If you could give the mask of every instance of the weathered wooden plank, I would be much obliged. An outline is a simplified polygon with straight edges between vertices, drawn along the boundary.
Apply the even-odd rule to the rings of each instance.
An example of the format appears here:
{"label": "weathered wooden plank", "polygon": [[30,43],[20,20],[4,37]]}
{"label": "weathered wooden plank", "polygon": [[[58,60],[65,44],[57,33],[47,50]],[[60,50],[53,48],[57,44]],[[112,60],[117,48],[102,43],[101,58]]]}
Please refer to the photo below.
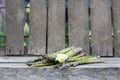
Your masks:
{"label": "weathered wooden plank", "polygon": [[47,22],[46,24],[47,13],[46,0],[31,0],[30,2],[31,6],[30,17],[30,30],[29,41],[28,50],[28,54],[35,55],[45,54],[46,44],[46,26]]}
{"label": "weathered wooden plank", "polygon": [[90,5],[91,13],[91,25],[93,42],[92,45],[92,53],[93,55],[108,56],[113,56],[112,43],[112,33],[111,18],[111,11],[110,4],[110,0],[91,0],[91,7]]}
{"label": "weathered wooden plank", "polygon": [[30,60],[38,58],[39,57],[32,57],[34,56],[30,57],[31,56],[27,57],[21,56],[22,57],[16,56],[12,57],[8,56],[10,57],[6,56],[3,56],[5,57],[0,57],[0,63],[24,63]]}
{"label": "weathered wooden plank", "polygon": [[[120,78],[120,63],[116,63],[115,61],[115,63],[111,62],[112,63],[107,63],[110,59],[107,60],[107,59],[106,58],[105,63],[91,64],[86,65],[82,65],[75,67],[71,67],[67,69],[62,70],[58,69],[54,69],[53,66],[42,67],[38,68],[32,68],[28,67],[25,63],[0,63],[0,74],[2,77],[0,79],[3,80],[40,80],[38,79],[45,80],[119,80]],[[112,57],[111,59],[113,59]]]}
{"label": "weathered wooden plank", "polygon": [[[17,67],[15,64],[16,68],[8,67],[1,67],[0,70],[1,80],[119,80],[120,78],[119,74],[120,75],[119,71],[120,73],[120,69],[119,67],[113,68],[86,68],[88,69],[84,68],[83,69],[79,68],[73,68],[62,70],[56,70],[52,68],[46,68],[48,67],[40,68],[25,68],[25,67],[23,68]],[[24,66],[23,64],[22,66]]]}
{"label": "weathered wooden plank", "polygon": [[[13,56],[3,56],[1,57],[0,58],[0,63],[25,63],[27,61],[38,58],[39,57],[34,56],[30,57],[29,55],[29,57],[25,57],[21,56],[22,57],[16,56],[11,57]],[[88,65],[87,63],[87,66],[96,65],[101,64],[99,65],[104,64],[111,64],[109,65],[114,64],[119,64],[120,66],[120,58],[111,58],[105,57],[100,59],[105,63],[90,64]],[[104,66],[99,66],[102,67]],[[86,66],[85,64],[84,66]]]}
{"label": "weathered wooden plank", "polygon": [[120,19],[120,0],[113,0],[113,8],[112,6],[113,10],[113,19],[114,23],[113,21],[114,25],[114,52],[115,50],[114,54],[116,57],[120,57],[120,21],[119,23]]}
{"label": "weathered wooden plank", "polygon": [[0,56],[4,56],[5,54],[5,47],[0,46]]}
{"label": "weathered wooden plank", "polygon": [[[5,36],[5,27],[6,29],[5,24],[5,9],[0,9],[0,36]],[[5,47],[1,47],[5,45],[4,44],[3,42],[6,42],[2,40],[5,40],[5,37],[0,37],[0,43],[1,41],[0,45],[1,43],[0,48],[0,56],[6,55],[5,54]]]}
{"label": "weathered wooden plank", "polygon": [[48,53],[51,53],[62,49],[65,48],[65,0],[48,0],[48,47],[47,45],[48,50],[47,48]]}
{"label": "weathered wooden plank", "polygon": [[5,27],[5,16],[6,18],[5,13],[5,9],[0,9],[0,31],[2,27]]}
{"label": "weathered wooden plank", "polygon": [[5,7],[5,0],[0,0],[0,8],[3,7]]}
{"label": "weathered wooden plank", "polygon": [[6,55],[20,55],[24,54],[24,34],[23,30],[24,20],[25,22],[24,17],[25,10],[24,7],[24,0],[6,0]]}
{"label": "weathered wooden plank", "polygon": [[0,67],[3,68],[22,68],[20,67],[24,68],[22,67],[26,68],[29,67],[24,63],[0,63]]}
{"label": "weathered wooden plank", "polygon": [[[76,67],[76,68],[91,68],[92,70],[93,68],[100,68],[101,69],[101,68],[116,68],[116,67],[119,67],[120,68],[120,64],[119,64],[120,62],[118,63],[118,62],[114,62],[114,63],[112,62],[112,63],[111,62],[110,63],[100,63],[100,64],[88,64],[88,65],[81,65]],[[18,62],[16,63],[16,62],[14,62],[12,63],[12,62],[8,62],[8,63],[5,62],[5,63],[0,63],[0,69],[2,67],[2,68],[18,68],[19,67],[19,68],[29,68],[29,66],[26,65],[25,63],[22,62]],[[46,67],[44,67],[44,68],[53,68],[54,66],[48,66],[48,67],[46,66]],[[42,68],[43,68],[43,67]],[[73,68],[73,67],[72,68]]]}
{"label": "weathered wooden plank", "polygon": [[69,45],[72,46],[81,46],[84,50],[85,52],[89,54],[89,33],[88,18],[88,0],[68,0],[68,17],[69,21],[68,19],[69,27]]}

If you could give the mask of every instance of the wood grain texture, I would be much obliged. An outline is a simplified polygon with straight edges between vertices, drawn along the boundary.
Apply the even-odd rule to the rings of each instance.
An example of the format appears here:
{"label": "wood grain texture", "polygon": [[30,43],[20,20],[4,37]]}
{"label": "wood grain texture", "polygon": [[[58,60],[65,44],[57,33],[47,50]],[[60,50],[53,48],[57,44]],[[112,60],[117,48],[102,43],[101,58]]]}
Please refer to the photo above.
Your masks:
{"label": "wood grain texture", "polygon": [[68,0],[68,17],[69,21],[68,19],[69,27],[69,46],[78,46],[82,47],[85,52],[89,54],[89,33],[88,18],[88,0]]}
{"label": "wood grain texture", "polygon": [[0,47],[0,56],[5,56],[5,47],[1,46]]}
{"label": "wood grain texture", "polygon": [[48,0],[48,44],[47,49],[48,47],[47,52],[49,53],[53,53],[54,52],[62,49],[65,48],[65,0]]}
{"label": "wood grain texture", "polygon": [[114,52],[115,50],[114,54],[116,57],[120,57],[120,0],[113,0],[113,19],[114,23],[113,21],[114,25]]}
{"label": "wood grain texture", "polygon": [[[100,59],[105,63],[99,63],[93,64],[81,65],[77,67],[82,68],[86,68],[84,67],[88,68],[93,67],[95,68],[96,66],[100,68],[107,67],[110,65],[112,67],[113,66],[114,67],[118,64],[120,67],[120,58],[111,58],[105,57]],[[17,64],[22,63],[26,63],[27,61],[35,59],[39,57],[40,56],[36,57],[38,56],[34,57],[32,57],[28,56],[30,57],[26,57],[20,56],[21,57],[15,56],[10,56],[12,57],[8,56],[5,56],[3,57],[4,56],[0,57],[0,63],[4,63],[2,64],[9,63],[16,63]],[[103,64],[104,64],[104,65],[103,66]],[[113,65],[114,64],[116,65]],[[15,67],[15,66],[14,65],[14,67]]]}
{"label": "wood grain texture", "polygon": [[5,27],[5,22],[6,18],[5,20],[6,16],[5,13],[5,9],[0,9],[0,29],[3,27]]}
{"label": "wood grain texture", "polygon": [[[5,36],[5,28],[6,30],[5,21],[5,16],[6,18],[5,13],[5,9],[0,9],[0,32],[1,32],[0,36]],[[5,47],[1,47],[4,45],[0,46],[0,56],[4,56],[5,54]],[[0,40],[2,40],[6,38],[0,37]]]}
{"label": "wood grain texture", "polygon": [[91,19],[92,35],[93,40],[92,47],[92,53],[93,55],[108,56],[113,56],[112,43],[112,33],[111,18],[111,11],[110,4],[110,0],[91,0],[91,7],[90,5],[91,11]]}
{"label": "wood grain texture", "polygon": [[[16,58],[16,60],[21,61],[19,60],[24,60],[24,62],[12,62],[14,63],[10,62],[9,63],[5,62],[1,62],[0,64],[0,74],[2,77],[0,79],[3,80],[120,80],[120,58],[118,59],[119,61],[118,63],[116,58],[109,58],[106,59],[102,58],[102,59],[104,62],[105,63],[100,63],[92,64],[82,65],[75,67],[71,67],[67,69],[62,70],[58,69],[54,69],[53,66],[49,66],[36,68],[32,68],[28,66],[25,64],[26,60],[30,60],[30,58],[25,58],[25,59],[20,58]],[[116,61],[114,62],[113,63],[113,59]],[[2,61],[4,61],[3,58]],[[6,58],[5,61],[7,61]],[[14,57],[13,59],[15,60]],[[0,60],[1,61],[1,57]],[[10,61],[9,59],[8,61]]]}
{"label": "wood grain texture", "polygon": [[46,0],[31,0],[30,2],[31,6],[30,17],[30,30],[29,41],[28,50],[28,54],[35,55],[45,54],[46,46],[46,26],[47,22],[46,24],[47,15]]}
{"label": "wood grain texture", "polygon": [[5,7],[5,2],[7,1],[3,0],[0,0],[0,8],[3,7]]}
{"label": "wood grain texture", "polygon": [[24,34],[23,30],[24,22],[25,21],[24,18],[25,9],[24,8],[24,0],[6,0],[6,55],[20,55],[24,54]]}

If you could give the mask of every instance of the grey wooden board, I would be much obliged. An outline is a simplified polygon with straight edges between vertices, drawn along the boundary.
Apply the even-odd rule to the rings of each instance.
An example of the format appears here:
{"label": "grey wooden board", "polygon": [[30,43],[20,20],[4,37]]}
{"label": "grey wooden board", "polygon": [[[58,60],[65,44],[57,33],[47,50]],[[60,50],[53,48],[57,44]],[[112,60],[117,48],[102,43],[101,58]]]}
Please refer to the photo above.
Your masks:
{"label": "grey wooden board", "polygon": [[0,56],[4,56],[5,54],[5,47],[0,47]]}
{"label": "grey wooden board", "polygon": [[[16,67],[13,65],[15,65],[22,68],[23,67],[27,67],[27,65],[25,65],[25,62],[30,60],[38,58],[39,57],[0,57],[0,66],[1,68],[3,64],[5,68],[5,66],[8,67],[10,66],[14,68]],[[96,68],[94,67],[98,68],[102,68],[113,67],[120,67],[120,58],[109,58],[105,57],[107,58],[101,58],[101,59],[103,63],[89,64],[85,65],[81,65],[75,68]],[[49,66],[50,68],[53,66]],[[22,66],[23,65],[25,66]]]}
{"label": "grey wooden board", "polygon": [[92,42],[93,40],[92,47],[92,53],[93,55],[108,56],[113,56],[112,41],[112,33],[111,18],[111,11],[110,4],[110,0],[91,0],[91,7],[90,5],[91,11],[91,21],[92,37]]}
{"label": "grey wooden board", "polygon": [[30,28],[29,41],[28,50],[28,54],[35,55],[45,54],[46,46],[46,26],[47,22],[46,24],[47,18],[47,11],[46,4],[46,0],[31,0],[30,2],[31,6],[30,17]]}
{"label": "grey wooden board", "polygon": [[0,9],[0,23],[1,25],[3,19],[5,22],[5,9]]}
{"label": "grey wooden board", "polygon": [[5,54],[5,50],[1,49],[0,50],[0,56],[4,56]]}
{"label": "grey wooden board", "polygon": [[5,9],[0,9],[0,29],[3,27],[5,27],[5,22],[6,18],[5,13]]}
{"label": "grey wooden board", "polygon": [[112,6],[113,10],[113,14],[114,28],[114,48],[115,52],[114,55],[118,57],[119,56],[120,58],[120,21],[119,23],[120,19],[120,0],[113,0],[113,8]]}
{"label": "grey wooden board", "polygon": [[0,0],[0,7],[5,7],[5,2],[7,1],[3,0]]}
{"label": "grey wooden board", "polygon": [[120,75],[119,71],[120,73],[120,67],[114,68],[100,68],[102,69],[96,68],[71,68],[64,70],[55,69],[46,67],[42,68],[31,68],[27,69],[25,68],[21,68],[15,67],[17,68],[0,68],[0,79],[3,80],[119,80],[120,78],[119,74]]}
{"label": "grey wooden board", "polygon": [[88,0],[68,0],[68,19],[69,19],[68,21],[69,25],[68,23],[69,29],[69,46],[78,46],[82,47],[85,52],[89,54],[89,33],[88,18]]}
{"label": "grey wooden board", "polygon": [[[5,27],[5,22],[6,18],[5,13],[5,9],[0,9],[0,29],[3,27]],[[2,36],[3,36],[3,35],[2,34]]]}
{"label": "grey wooden board", "polygon": [[3,18],[2,10],[0,8],[0,29],[2,26],[2,24],[3,20],[2,22]]}
{"label": "grey wooden board", "polygon": [[24,5],[24,0],[6,0],[6,55],[20,55],[24,54],[24,35],[23,28],[25,21],[24,16],[25,12]]}
{"label": "grey wooden board", "polygon": [[47,48],[47,52],[50,53],[52,53],[62,49],[65,48],[65,0],[48,0],[48,43],[46,44],[48,44]]}
{"label": "grey wooden board", "polygon": [[[120,68],[120,63],[119,65],[120,62],[113,62],[115,63],[111,62],[107,62],[109,63],[101,63],[97,64],[99,63],[93,64],[82,65],[75,67],[69,67],[72,68],[92,68],[90,69],[95,68],[101,68],[99,69],[104,68]],[[0,68],[30,68],[30,67],[26,65],[27,64],[20,62],[22,63],[17,63],[13,62],[15,63],[0,63]],[[53,68],[53,66],[46,66],[47,69],[48,68]],[[41,68],[45,68],[45,67],[39,67]]]}
{"label": "grey wooden board", "polygon": [[23,63],[29,60],[35,59],[39,57],[34,57],[36,56],[32,57],[7,57],[3,56],[5,57],[0,57],[0,63]]}
{"label": "grey wooden board", "polygon": [[[119,80],[120,78],[120,58],[102,58],[102,61],[105,63],[100,63],[92,64],[82,65],[75,67],[71,67],[67,69],[63,70],[58,69],[54,69],[53,66],[42,67],[38,68],[31,68],[26,65],[25,62],[32,59],[37,58],[35,57],[0,57],[0,79],[2,80],[6,79],[4,80],[41,80],[39,79],[44,80],[69,80],[67,79],[72,80]],[[22,62],[19,62],[20,61]]]}
{"label": "grey wooden board", "polygon": [[3,80],[119,80],[120,78],[120,77],[119,74],[120,76],[119,70],[120,72],[120,68],[101,68],[103,69],[96,68],[90,69],[92,68],[85,69],[87,68],[80,69],[82,68],[72,68],[64,70],[57,70],[50,68],[45,67],[43,68],[33,68],[29,69],[23,68],[0,68],[0,72],[1,70],[0,75],[1,75],[0,79]]}

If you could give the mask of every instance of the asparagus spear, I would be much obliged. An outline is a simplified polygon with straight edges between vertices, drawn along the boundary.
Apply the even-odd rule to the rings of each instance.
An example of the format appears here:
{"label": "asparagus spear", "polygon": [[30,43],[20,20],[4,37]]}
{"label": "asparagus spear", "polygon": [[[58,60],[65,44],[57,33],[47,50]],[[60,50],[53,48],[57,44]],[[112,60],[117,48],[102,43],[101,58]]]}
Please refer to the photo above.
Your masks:
{"label": "asparagus spear", "polygon": [[57,54],[61,54],[59,53],[64,54],[72,49],[74,49],[74,47],[69,47],[67,48],[54,53],[50,54],[46,55],[48,56],[44,55],[40,55],[40,57],[36,59],[28,61],[25,63],[29,66],[33,65],[31,64],[39,61],[40,61],[44,59],[47,59],[52,58],[50,59],[54,58],[52,59],[56,58]]}
{"label": "asparagus spear", "polygon": [[70,51],[76,47],[69,47],[67,48],[62,50],[51,54],[48,54],[47,56],[54,59],[56,58],[57,54],[64,54]]}
{"label": "asparagus spear", "polygon": [[[62,69],[72,66],[76,66],[82,64],[88,64],[92,63],[101,62],[99,58],[91,56],[86,56],[86,54],[85,53],[81,53],[82,49],[83,48],[77,47],[78,48],[73,47],[69,47],[67,48],[62,50],[51,54],[46,55],[42,55],[38,58],[27,62],[27,66],[28,65],[32,67],[38,67],[47,66],[58,64],[58,66],[56,65],[56,67],[59,67]],[[61,57],[60,54],[63,54],[67,56],[68,57],[67,60],[66,59],[61,63],[60,60],[62,60],[63,57]],[[58,60],[59,60],[60,63],[56,62],[55,59],[56,59],[59,58]],[[60,57],[58,57],[58,53],[59,55]],[[65,62],[64,63],[65,60],[67,61]]]}
{"label": "asparagus spear", "polygon": [[41,57],[36,58],[38,59],[34,59],[26,62],[27,65],[30,66],[32,65],[32,63],[43,60],[43,58]]}
{"label": "asparagus spear", "polygon": [[48,63],[44,63],[32,64],[31,67],[38,67],[49,66],[57,64],[53,62],[50,63],[46,62]]}
{"label": "asparagus spear", "polygon": [[76,61],[67,62],[63,64],[60,68],[60,69],[64,69],[69,67],[72,66],[76,66],[84,64],[96,63],[100,63],[101,61],[99,58],[90,56],[86,56],[82,57],[82,58],[77,60],[76,58]]}
{"label": "asparagus spear", "polygon": [[79,54],[82,50],[82,48],[81,47],[73,48],[75,47],[70,47],[65,49],[52,54],[48,54],[46,58],[44,58],[50,61],[55,61],[57,56],[59,55],[57,54],[64,54],[68,56],[68,57],[72,57]]}
{"label": "asparagus spear", "polygon": [[71,49],[69,52],[65,53],[68,57],[72,57],[77,55],[80,54],[81,50],[82,52],[82,48],[80,47],[76,47],[78,48]]}
{"label": "asparagus spear", "polygon": [[66,60],[70,57],[72,57],[78,55],[82,50],[82,48],[78,47],[64,54],[57,54],[56,59],[55,60],[59,62],[60,63],[66,62],[64,61]]}

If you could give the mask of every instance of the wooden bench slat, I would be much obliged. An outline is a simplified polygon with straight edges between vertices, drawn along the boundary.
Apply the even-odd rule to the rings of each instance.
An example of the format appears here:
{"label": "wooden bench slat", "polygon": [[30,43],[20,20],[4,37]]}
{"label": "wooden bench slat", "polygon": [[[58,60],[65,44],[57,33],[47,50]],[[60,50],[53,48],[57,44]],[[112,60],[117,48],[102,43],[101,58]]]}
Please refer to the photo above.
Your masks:
{"label": "wooden bench slat", "polygon": [[6,65],[8,64],[4,65],[3,63],[2,67],[0,64],[0,73],[1,77],[0,79],[3,80],[17,80],[15,79],[20,80],[41,80],[39,79],[44,80],[119,80],[120,78],[120,66],[112,67],[107,67],[109,66],[103,67],[101,66],[103,65],[99,65],[99,67],[94,66],[92,67],[91,65],[91,67],[87,65],[82,65],[78,67],[61,70],[59,69],[55,69],[52,67],[47,67],[33,68],[29,68],[23,64],[22,64],[15,65],[17,64]]}
{"label": "wooden bench slat", "polygon": [[48,0],[48,35],[47,33],[48,37],[48,40],[47,45],[48,43],[47,49],[47,53],[53,53],[54,52],[65,48],[65,0]]}
{"label": "wooden bench slat", "polygon": [[89,54],[89,33],[88,18],[88,0],[68,0],[68,19],[69,33],[69,46],[81,46],[85,52]]}
{"label": "wooden bench slat", "polygon": [[93,55],[108,56],[113,56],[112,37],[112,32],[111,17],[111,9],[110,0],[91,0],[91,7],[90,5],[91,11],[91,21],[92,37],[93,38],[92,41],[93,41],[92,46],[92,53]]}
{"label": "wooden bench slat", "polygon": [[0,57],[0,63],[24,63],[29,60],[36,59],[38,57],[32,57],[34,56],[30,57],[17,57],[19,56],[14,57],[10,57],[4,56],[5,57]]}
{"label": "wooden bench slat", "polygon": [[[25,62],[29,60],[35,59],[38,57],[0,57],[0,67],[12,67],[16,68],[16,66],[18,66],[22,68],[23,67],[27,67],[29,66],[25,65]],[[120,58],[109,58],[105,57],[107,58],[102,58],[100,59],[104,62],[102,63],[100,63],[90,64],[77,66],[76,68],[109,68],[113,67],[114,68],[119,67],[120,69]],[[23,65],[25,66],[22,66]]]}
{"label": "wooden bench slat", "polygon": [[29,41],[28,50],[28,54],[35,55],[45,54],[46,50],[45,52],[46,48],[46,32],[47,18],[47,9],[46,0],[30,0],[30,11],[31,9],[30,14],[30,30]]}
{"label": "wooden bench slat", "polygon": [[114,51],[115,51],[114,55],[118,57],[120,57],[120,21],[119,23],[120,19],[120,0],[113,0],[113,8],[112,6],[113,10],[113,16],[114,30]]}
{"label": "wooden bench slat", "polygon": [[0,8],[3,7],[5,7],[5,2],[7,1],[3,0],[0,0]]}
{"label": "wooden bench slat", "polygon": [[[2,34],[0,34],[0,36],[6,36],[5,35],[5,31],[6,27],[5,22],[5,16],[6,18],[5,13],[5,9],[0,9],[0,30]],[[6,55],[5,54],[5,47],[0,47],[0,56]],[[2,40],[4,39],[5,41],[5,38],[1,37],[0,38],[2,44]]]}
{"label": "wooden bench slat", "polygon": [[[3,56],[5,57],[0,57],[0,63],[23,63],[29,60],[35,59],[39,57],[35,56],[29,57],[31,56],[27,57],[20,57],[16,56],[12,57]],[[113,62],[118,63],[120,62],[120,58],[110,58],[104,57],[106,58],[102,58],[102,61],[106,63],[115,63]]]}
{"label": "wooden bench slat", "polygon": [[5,13],[5,9],[0,9],[0,27],[3,27],[2,23],[3,25],[5,22],[5,16],[6,18]]}
{"label": "wooden bench slat", "polygon": [[6,0],[6,55],[23,55],[24,53],[24,36],[23,27],[25,22],[23,21],[25,21],[24,18],[25,11],[24,6],[24,0]]}

